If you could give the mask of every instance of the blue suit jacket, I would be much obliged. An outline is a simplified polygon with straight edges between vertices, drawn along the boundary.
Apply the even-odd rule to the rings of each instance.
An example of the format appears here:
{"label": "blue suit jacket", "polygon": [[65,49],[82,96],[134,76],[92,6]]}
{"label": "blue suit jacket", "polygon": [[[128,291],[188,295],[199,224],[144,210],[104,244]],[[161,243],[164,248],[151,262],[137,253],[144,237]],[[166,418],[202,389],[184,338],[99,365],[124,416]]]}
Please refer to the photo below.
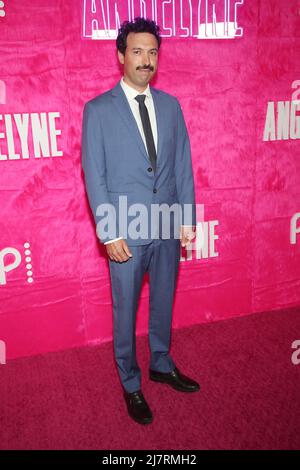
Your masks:
{"label": "blue suit jacket", "polygon": [[[178,98],[150,86],[155,108],[158,135],[156,172],[150,171],[151,165],[144,143],[124,92],[119,82],[114,88],[96,97],[85,104],[83,115],[82,150],[82,163],[89,202],[97,227],[97,233],[102,243],[123,235],[129,245],[138,245],[152,242],[154,233],[162,238],[177,238],[178,225],[196,225],[194,182],[191,159],[189,138]],[[171,217],[170,234],[162,232],[162,218],[157,226],[153,226],[153,216],[151,220],[151,204],[164,204],[170,205],[178,203],[182,209],[182,218]],[[131,207],[132,211],[135,207],[138,212],[119,212],[120,196],[127,196],[121,204],[129,209],[132,204],[143,204],[147,210],[147,214],[136,206]],[[140,233],[138,238],[131,232],[134,227],[139,231],[141,218],[147,218],[148,230]],[[189,204],[191,209],[183,212],[184,204]],[[109,204],[113,206],[102,206],[102,211],[96,208],[101,204]],[[115,226],[115,230],[108,232],[108,220],[110,229]]]}

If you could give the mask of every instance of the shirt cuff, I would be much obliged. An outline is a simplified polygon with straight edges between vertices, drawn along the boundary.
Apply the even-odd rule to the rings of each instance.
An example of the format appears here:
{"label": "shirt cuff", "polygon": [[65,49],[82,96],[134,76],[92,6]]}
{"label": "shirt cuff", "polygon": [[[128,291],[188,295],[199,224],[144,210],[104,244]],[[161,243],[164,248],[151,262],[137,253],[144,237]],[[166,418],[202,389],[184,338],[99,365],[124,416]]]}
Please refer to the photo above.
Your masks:
{"label": "shirt cuff", "polygon": [[118,240],[123,239],[123,237],[118,237],[118,238],[105,242],[104,245],[114,242]]}

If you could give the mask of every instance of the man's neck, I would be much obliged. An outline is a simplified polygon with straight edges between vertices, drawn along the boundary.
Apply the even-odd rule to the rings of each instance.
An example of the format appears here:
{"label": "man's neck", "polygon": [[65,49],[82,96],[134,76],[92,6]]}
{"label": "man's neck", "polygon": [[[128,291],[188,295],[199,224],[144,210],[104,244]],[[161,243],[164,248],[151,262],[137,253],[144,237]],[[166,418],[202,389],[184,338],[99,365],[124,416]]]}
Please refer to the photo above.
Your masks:
{"label": "man's neck", "polygon": [[143,93],[148,87],[148,83],[144,88],[138,87],[137,87],[133,84],[132,83],[127,81],[128,80],[127,77],[123,76],[123,80],[126,84],[126,85],[139,92],[139,93]]}

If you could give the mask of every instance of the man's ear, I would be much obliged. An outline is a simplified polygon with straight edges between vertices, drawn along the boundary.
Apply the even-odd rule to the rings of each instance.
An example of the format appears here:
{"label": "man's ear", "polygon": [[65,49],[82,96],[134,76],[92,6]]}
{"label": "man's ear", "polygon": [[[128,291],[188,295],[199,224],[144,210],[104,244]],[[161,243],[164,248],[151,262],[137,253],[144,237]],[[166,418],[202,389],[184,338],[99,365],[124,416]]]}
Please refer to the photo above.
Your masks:
{"label": "man's ear", "polygon": [[118,50],[117,52],[118,54],[118,58],[120,63],[123,64],[124,64],[124,62],[125,58],[123,54]]}

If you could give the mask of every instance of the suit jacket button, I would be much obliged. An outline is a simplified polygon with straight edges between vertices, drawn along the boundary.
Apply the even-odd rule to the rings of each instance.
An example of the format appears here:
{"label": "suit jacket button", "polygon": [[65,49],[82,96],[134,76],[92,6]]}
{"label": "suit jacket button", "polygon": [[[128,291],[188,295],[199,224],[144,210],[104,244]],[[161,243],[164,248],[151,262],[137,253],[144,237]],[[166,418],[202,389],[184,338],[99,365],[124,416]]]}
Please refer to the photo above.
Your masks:
{"label": "suit jacket button", "polygon": [[153,193],[157,193],[157,189],[155,187],[153,190]]}
{"label": "suit jacket button", "polygon": [[149,172],[153,171],[152,170],[152,168],[150,167],[146,170]]}

